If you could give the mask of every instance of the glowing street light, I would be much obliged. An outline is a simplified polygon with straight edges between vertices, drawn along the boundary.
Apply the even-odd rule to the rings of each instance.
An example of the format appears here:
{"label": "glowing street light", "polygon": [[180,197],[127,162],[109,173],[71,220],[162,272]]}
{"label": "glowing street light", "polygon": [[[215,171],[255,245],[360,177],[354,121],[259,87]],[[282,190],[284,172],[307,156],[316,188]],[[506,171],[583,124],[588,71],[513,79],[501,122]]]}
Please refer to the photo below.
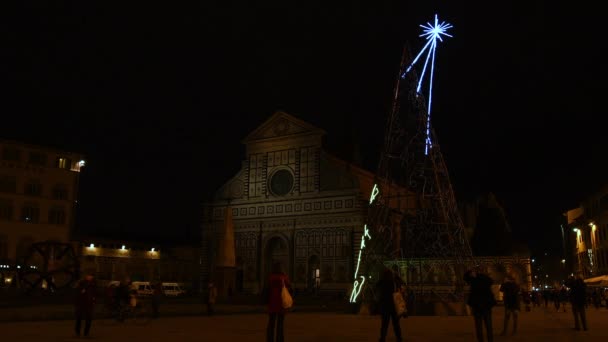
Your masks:
{"label": "glowing street light", "polygon": [[577,228],[573,228],[573,232],[577,233],[581,231]]}
{"label": "glowing street light", "polygon": [[94,248],[95,246],[92,242],[89,246],[89,248]]}
{"label": "glowing street light", "polygon": [[125,250],[126,248],[126,246],[124,245],[122,245],[121,250]]}

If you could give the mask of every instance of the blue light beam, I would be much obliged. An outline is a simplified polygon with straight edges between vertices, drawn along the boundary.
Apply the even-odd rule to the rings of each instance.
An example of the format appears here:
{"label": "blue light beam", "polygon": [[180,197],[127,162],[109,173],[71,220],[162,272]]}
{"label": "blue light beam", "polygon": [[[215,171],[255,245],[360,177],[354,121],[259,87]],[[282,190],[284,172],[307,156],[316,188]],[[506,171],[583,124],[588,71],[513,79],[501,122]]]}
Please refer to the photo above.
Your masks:
{"label": "blue light beam", "polygon": [[428,99],[426,128],[425,151],[425,155],[428,155],[429,149],[432,148],[432,143],[430,133],[431,106],[432,102],[432,94],[433,80],[435,65],[435,60],[437,44],[437,41],[443,42],[442,36],[449,37],[454,37],[446,32],[447,30],[453,27],[451,24],[444,22],[439,23],[438,16],[434,16],[434,25],[429,22],[425,25],[420,25],[424,32],[419,36],[428,39],[426,44],[403,73],[402,78],[404,78],[407,74],[418,61],[422,55],[426,52],[426,56],[421,75],[419,79],[416,91],[420,93],[422,87],[422,83],[430,60],[431,64],[430,70]]}

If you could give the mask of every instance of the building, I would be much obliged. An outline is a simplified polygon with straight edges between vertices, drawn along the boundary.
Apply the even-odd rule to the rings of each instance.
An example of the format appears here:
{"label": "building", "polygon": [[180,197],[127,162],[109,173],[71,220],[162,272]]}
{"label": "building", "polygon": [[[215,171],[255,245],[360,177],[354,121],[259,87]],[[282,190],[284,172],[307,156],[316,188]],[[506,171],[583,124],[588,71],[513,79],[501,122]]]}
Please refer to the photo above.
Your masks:
{"label": "building", "polygon": [[346,289],[351,284],[353,273],[353,256],[359,244],[364,218],[364,207],[362,203],[372,189],[374,174],[330,155],[323,147],[324,131],[286,113],[277,112],[244,139],[246,154],[240,170],[217,191],[212,202],[204,204],[203,235],[203,279],[215,279],[221,292],[233,285],[239,290],[258,292],[273,260],[280,261],[285,271],[298,289]]}
{"label": "building", "polygon": [[74,213],[78,195],[79,172],[84,165],[84,158],[81,154],[11,141],[0,140],[0,262],[3,270],[14,269],[21,262],[31,243],[51,240],[65,243],[69,242],[74,224]]}
{"label": "building", "polygon": [[198,278],[199,268],[198,257],[199,249],[193,246],[174,244],[135,241],[113,240],[89,237],[82,237],[78,246],[81,269],[89,272],[93,272],[102,286],[112,281],[119,281],[128,277],[133,281],[166,282],[178,282],[185,288],[198,290]]}
{"label": "building", "polygon": [[[367,205],[374,182],[374,174],[328,153],[323,147],[324,131],[286,113],[277,112],[243,140],[246,152],[241,169],[216,192],[212,201],[204,204],[202,228],[201,282],[214,280],[221,294],[233,286],[236,291],[259,292],[273,261],[279,261],[297,289],[307,291],[316,290],[345,292],[351,287],[367,212]],[[452,291],[456,280],[462,278],[450,260],[417,259],[386,262],[400,265],[405,280],[426,291],[433,289],[444,292]],[[486,265],[497,282],[502,281],[507,273],[514,274],[526,288],[531,288],[529,256],[488,256],[470,261]],[[413,208],[416,204],[404,201],[391,200],[390,207],[400,212]],[[393,233],[400,234],[401,228],[399,217],[395,216],[393,224]],[[397,237],[389,250],[398,251],[400,241]],[[404,195],[407,190],[391,186],[391,192],[397,191]]]}
{"label": "building", "polygon": [[565,260],[573,275],[581,276],[591,283],[593,278],[606,277],[606,285],[608,285],[608,185],[596,193],[584,200],[579,207],[575,208],[563,214],[567,222],[564,233],[564,242],[570,252],[567,260]]}

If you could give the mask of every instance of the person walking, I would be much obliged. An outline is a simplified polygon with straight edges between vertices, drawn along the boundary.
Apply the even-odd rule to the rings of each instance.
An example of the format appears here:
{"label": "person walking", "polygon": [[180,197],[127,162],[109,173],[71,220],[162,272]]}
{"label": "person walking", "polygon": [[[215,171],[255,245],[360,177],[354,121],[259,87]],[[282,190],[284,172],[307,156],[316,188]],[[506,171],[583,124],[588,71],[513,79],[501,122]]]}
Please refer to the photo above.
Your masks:
{"label": "person walking", "polygon": [[80,281],[77,287],[77,292],[75,304],[75,314],[76,318],[75,325],[75,333],[79,338],[81,331],[81,321],[84,320],[85,324],[83,333],[84,337],[88,337],[92,323],[94,307],[96,302],[96,284],[92,273],[88,273],[83,280]]}
{"label": "person walking", "polygon": [[558,289],[554,289],[552,292],[552,298],[554,302],[554,307],[555,305],[556,312],[559,312],[560,306],[560,293]]}
{"label": "person walking", "polygon": [[159,282],[154,285],[153,286],[152,300],[153,318],[156,318],[155,319],[159,317],[159,312],[160,304],[162,297],[162,286],[160,282]]}
{"label": "person walking", "polygon": [[477,341],[484,342],[483,331],[483,324],[486,328],[487,341],[491,342],[493,341],[492,318],[492,307],[497,303],[491,290],[492,280],[488,275],[474,270],[468,270],[464,276],[464,281],[470,285],[470,294],[467,303],[471,308],[474,316]]}
{"label": "person walking", "polygon": [[379,295],[380,295],[378,308],[381,315],[381,319],[380,342],[385,342],[389,323],[392,321],[393,328],[396,339],[397,342],[402,341],[402,334],[399,319],[400,318],[396,311],[393,294],[396,292],[402,292],[402,290],[404,283],[396,273],[387,268],[383,270],[380,280],[376,285]]}
{"label": "person walking", "polygon": [[214,309],[218,294],[217,292],[217,288],[215,286],[213,282],[209,282],[208,286],[207,297],[207,312],[209,316],[211,316],[215,313]]}
{"label": "person walking", "polygon": [[510,276],[507,276],[504,283],[501,285],[500,290],[503,294],[505,311],[503,331],[500,335],[504,337],[507,333],[508,328],[508,324],[511,314],[513,317],[513,327],[512,334],[515,335],[517,330],[518,319],[518,315],[520,310],[520,297],[519,299],[520,288]]}
{"label": "person walking", "polygon": [[264,294],[268,309],[269,318],[267,328],[267,342],[284,342],[284,319],[287,310],[284,308],[282,298],[282,291],[284,286],[291,294],[291,284],[287,275],[282,272],[280,262],[274,262],[272,268],[272,272],[269,276],[266,287],[264,290]]}
{"label": "person walking", "polygon": [[578,277],[577,279],[571,280],[569,286],[571,289],[570,295],[570,299],[572,306],[572,311],[574,316],[575,326],[574,330],[581,330],[580,328],[581,322],[582,324],[583,330],[587,331],[587,325],[585,309],[586,299],[586,285],[582,278]]}
{"label": "person walking", "polygon": [[566,307],[567,309],[568,298],[569,296],[568,291],[565,286],[562,286],[559,292],[559,299],[561,303],[561,307],[562,307],[564,313],[567,312]]}

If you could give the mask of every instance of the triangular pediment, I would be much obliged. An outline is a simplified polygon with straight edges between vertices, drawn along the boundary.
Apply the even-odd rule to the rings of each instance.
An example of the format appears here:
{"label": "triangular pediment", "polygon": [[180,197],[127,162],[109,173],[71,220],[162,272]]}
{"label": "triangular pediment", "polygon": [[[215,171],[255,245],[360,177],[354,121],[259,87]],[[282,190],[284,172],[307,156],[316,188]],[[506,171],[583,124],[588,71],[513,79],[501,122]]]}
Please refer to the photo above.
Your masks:
{"label": "triangular pediment", "polygon": [[280,112],[276,112],[256,129],[249,134],[242,142],[246,144],[257,141],[262,141],[286,137],[292,136],[313,135],[321,136],[325,134],[325,131],[314,126],[287,113],[279,111]]}

